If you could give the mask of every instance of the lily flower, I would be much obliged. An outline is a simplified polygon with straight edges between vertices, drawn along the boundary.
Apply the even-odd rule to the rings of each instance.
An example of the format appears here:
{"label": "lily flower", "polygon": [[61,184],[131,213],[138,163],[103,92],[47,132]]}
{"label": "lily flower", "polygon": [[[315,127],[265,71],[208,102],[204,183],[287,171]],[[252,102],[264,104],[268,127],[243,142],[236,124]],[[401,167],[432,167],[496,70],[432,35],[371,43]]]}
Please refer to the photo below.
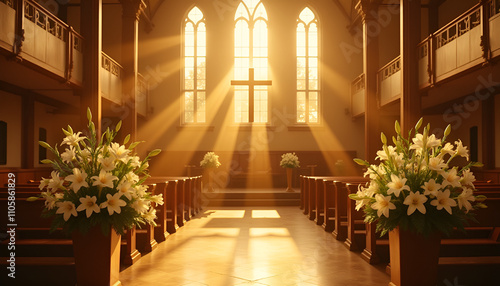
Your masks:
{"label": "lily flower", "polygon": [[69,135],[65,138],[63,140],[62,144],[66,144],[70,146],[74,146],[76,147],[79,143],[81,141],[87,138],[85,137],[80,137],[80,134],[83,132],[77,132],[79,133]]}
{"label": "lily flower", "polygon": [[466,213],[473,208],[470,202],[474,202],[475,200],[475,198],[473,194],[473,190],[468,188],[464,188],[462,192],[458,197],[457,199],[458,201],[458,205],[460,209],[464,208],[466,209]]}
{"label": "lily flower", "polygon": [[444,191],[438,191],[437,195],[435,200],[431,201],[431,205],[436,206],[437,209],[440,210],[444,208],[451,216],[452,212],[451,207],[453,207],[457,205],[456,201],[451,198],[450,197],[450,191],[451,190],[447,189]]}
{"label": "lily flower", "polygon": [[71,216],[72,215],[76,217],[78,215],[73,202],[69,201],[62,201],[64,202],[59,202],[56,204],[58,208],[56,212],[56,214],[63,214],[63,218],[66,222]]}
{"label": "lily flower", "polygon": [[116,160],[120,160],[125,163],[129,162],[128,161],[128,155],[130,152],[130,150],[125,148],[125,146],[114,142],[112,144],[111,142],[111,147],[110,149],[111,153],[115,158]]}
{"label": "lily flower", "polygon": [[438,190],[442,188],[442,186],[440,184],[436,183],[434,179],[430,179],[427,183],[426,181],[423,186],[420,187],[424,190],[424,195],[431,195],[435,197],[437,196],[437,194]]}
{"label": "lily flower", "polygon": [[48,183],[47,185],[48,189],[49,189],[53,192],[57,191],[59,189],[63,189],[63,181],[60,179],[59,172],[53,171],[51,173],[51,178]]}
{"label": "lily flower", "polygon": [[388,189],[387,194],[391,194],[394,193],[398,198],[400,194],[401,190],[406,190],[410,191],[410,187],[406,184],[407,178],[401,178],[395,175],[396,174],[391,174],[391,180],[392,181],[387,184]]}
{"label": "lily flower", "polygon": [[89,218],[92,214],[93,212],[98,213],[100,212],[100,208],[99,207],[96,203],[97,198],[96,197],[96,196],[91,197],[87,195],[85,198],[82,197],[78,200],[82,203],[78,206],[77,211],[81,211],[85,209],[87,218]]}
{"label": "lily flower", "polygon": [[475,177],[472,172],[468,169],[463,172],[462,177],[460,180],[463,185],[466,186],[472,186],[474,181],[476,181]]}
{"label": "lily flower", "polygon": [[445,168],[447,167],[447,165],[442,158],[438,157],[433,157],[429,159],[428,168],[435,171],[440,172]]}
{"label": "lily flower", "polygon": [[77,168],[73,168],[73,174],[66,177],[65,180],[71,182],[70,188],[72,188],[75,193],[82,187],[88,187],[88,183],[86,181],[87,176],[88,176],[84,170],[81,170]]}
{"label": "lily flower", "polygon": [[391,196],[384,196],[380,194],[375,195],[376,202],[371,205],[371,208],[377,210],[377,214],[379,218],[383,215],[387,217],[388,219],[389,215],[389,210],[397,209],[396,208],[396,206],[392,203],[390,202]]}
{"label": "lily flower", "polygon": [[412,214],[417,209],[423,214],[427,213],[426,212],[426,207],[425,209],[424,203],[429,199],[418,191],[416,193],[412,192],[406,197],[403,203],[404,204],[409,206],[407,212],[408,216]]}
{"label": "lily flower", "polygon": [[148,211],[149,207],[150,207],[145,200],[140,199],[136,199],[132,204],[132,209],[133,207],[135,211],[141,214],[143,214]]}
{"label": "lily flower", "polygon": [[98,161],[101,165],[102,169],[103,170],[107,172],[112,171],[115,167],[115,159],[112,157],[107,157],[103,158],[101,155],[100,157],[98,160]]}
{"label": "lily flower", "polygon": [[463,146],[462,142],[460,139],[457,141],[455,141],[456,146],[457,144],[456,154],[459,156],[464,157],[468,160],[469,160],[469,156],[468,151],[466,146]]}
{"label": "lily flower", "polygon": [[119,178],[103,170],[102,169],[99,175],[100,176],[94,176],[90,179],[94,180],[93,185],[94,186],[106,187],[113,188],[113,181],[118,179]]}
{"label": "lily flower", "polygon": [[457,174],[457,171],[454,167],[447,172],[443,171],[441,174],[444,180],[443,179],[442,186],[444,187],[449,185],[453,187],[459,187],[461,186],[460,181],[459,183],[460,178]]}
{"label": "lily flower", "polygon": [[126,206],[126,202],[119,198],[123,195],[119,192],[118,192],[113,195],[109,194],[106,195],[107,201],[102,203],[101,202],[100,208],[107,208],[109,215],[113,215],[113,213],[121,213],[121,207]]}
{"label": "lily flower", "polygon": [[65,162],[69,163],[76,159],[76,154],[75,150],[73,146],[69,146],[71,147],[65,149],[65,153],[64,151],[61,155],[61,159]]}
{"label": "lily flower", "polygon": [[117,187],[118,191],[121,195],[126,197],[127,199],[131,200],[132,198],[131,194],[132,194],[133,189],[130,182],[129,182],[125,180],[125,181],[120,182]]}

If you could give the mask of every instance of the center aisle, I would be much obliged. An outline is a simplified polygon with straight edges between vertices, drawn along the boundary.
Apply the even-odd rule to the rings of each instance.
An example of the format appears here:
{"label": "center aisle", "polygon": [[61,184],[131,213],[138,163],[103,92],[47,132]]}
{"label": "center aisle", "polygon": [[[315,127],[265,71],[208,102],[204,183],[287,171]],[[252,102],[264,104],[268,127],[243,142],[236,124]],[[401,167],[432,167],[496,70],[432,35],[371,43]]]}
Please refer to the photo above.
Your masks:
{"label": "center aisle", "polygon": [[280,206],[276,207],[221,207],[207,208],[159,245],[155,251],[145,255],[135,264],[120,272],[120,279],[123,285],[208,285],[212,286],[245,285],[370,285],[388,285],[390,278],[381,267],[375,267],[363,261],[358,253],[348,251],[341,242],[334,240],[332,235],[308,220],[296,206]]}

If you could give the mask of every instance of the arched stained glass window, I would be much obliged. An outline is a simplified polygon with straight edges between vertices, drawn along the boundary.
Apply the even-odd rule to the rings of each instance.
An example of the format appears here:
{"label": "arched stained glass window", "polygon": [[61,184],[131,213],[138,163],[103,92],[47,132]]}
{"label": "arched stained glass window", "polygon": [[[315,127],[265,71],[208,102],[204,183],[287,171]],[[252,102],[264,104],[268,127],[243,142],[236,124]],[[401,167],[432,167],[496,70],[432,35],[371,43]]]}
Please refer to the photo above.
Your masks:
{"label": "arched stained glass window", "polygon": [[268,123],[268,85],[270,85],[270,81],[268,81],[268,21],[266,9],[260,0],[243,0],[239,5],[235,14],[234,45],[234,78],[233,85],[235,85],[234,90],[235,122],[242,123],[251,122]]}
{"label": "arched stained glass window", "polygon": [[297,84],[297,123],[319,123],[319,102],[320,98],[319,77],[319,70],[318,57],[319,53],[318,34],[318,21],[316,16],[310,9],[306,7],[301,12],[297,21]]}
{"label": "arched stained glass window", "polygon": [[192,8],[184,22],[184,64],[183,109],[183,123],[187,124],[196,123],[206,123],[206,32],[205,19],[202,12],[198,7]]}

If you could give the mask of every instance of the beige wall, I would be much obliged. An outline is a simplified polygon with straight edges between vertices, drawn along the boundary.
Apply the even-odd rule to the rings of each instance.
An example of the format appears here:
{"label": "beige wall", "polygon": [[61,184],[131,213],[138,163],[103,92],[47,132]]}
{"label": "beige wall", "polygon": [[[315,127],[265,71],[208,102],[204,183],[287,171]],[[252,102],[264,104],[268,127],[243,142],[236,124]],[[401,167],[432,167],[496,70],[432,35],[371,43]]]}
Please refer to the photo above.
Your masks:
{"label": "beige wall", "polygon": [[[58,114],[51,111],[55,108],[37,102],[35,105],[35,140],[34,144],[35,156],[35,167],[46,166],[39,163],[38,143],[39,139],[39,129],[44,127],[47,131],[47,142],[54,147],[56,143],[60,146],[62,141],[65,136],[61,129],[63,128],[67,129],[68,125],[72,126],[75,132],[81,131],[78,128],[80,123],[79,119],[79,115]],[[49,159],[54,157],[48,149],[47,151],[47,155]],[[60,151],[64,151],[64,148],[59,148]]]}
{"label": "beige wall", "polygon": [[154,18],[155,28],[150,34],[140,33],[140,69],[149,80],[151,88],[151,106],[155,109],[151,119],[139,129],[139,138],[145,141],[148,150],[159,148],[170,151],[218,150],[224,151],[309,150],[321,150],[328,151],[351,150],[363,156],[364,141],[363,137],[364,127],[363,120],[353,121],[348,113],[350,106],[350,83],[353,78],[361,73],[361,51],[356,52],[350,57],[344,56],[341,49],[342,43],[354,46],[353,39],[345,27],[348,23],[332,1],[322,0],[308,2],[313,11],[318,14],[321,33],[321,70],[322,80],[321,125],[310,129],[298,130],[292,128],[295,121],[295,39],[296,19],[305,5],[303,1],[279,0],[281,1],[265,1],[269,22],[269,61],[273,83],[270,93],[270,109],[272,129],[254,127],[253,130],[239,128],[233,124],[232,93],[230,82],[232,78],[233,52],[233,20],[236,7],[224,6],[229,10],[216,9],[213,2],[198,2],[207,20],[207,98],[208,122],[213,129],[180,127],[181,49],[182,40],[179,35],[184,17],[193,6],[195,1],[176,1],[161,6]]}
{"label": "beige wall", "polygon": [[[0,91],[0,101],[8,104],[0,104],[0,120],[7,122],[8,135],[7,146],[7,165],[0,165],[0,167],[21,168],[21,131],[22,127],[21,122],[21,98],[20,96],[7,93]],[[34,159],[34,166],[39,167],[44,165],[38,163],[39,161],[38,154],[39,128],[45,128],[47,131],[47,141],[51,146],[55,146],[56,142],[59,146],[64,136],[61,129],[66,128],[68,124],[74,127],[79,125],[79,115],[73,115],[52,113],[55,108],[36,102],[35,107],[34,139],[33,145],[35,158]],[[47,151],[48,157],[52,159],[50,151]]]}
{"label": "beige wall", "polygon": [[0,120],[7,123],[7,165],[0,165],[0,167],[20,167],[21,165],[21,97],[0,91],[0,102],[3,102],[0,105]]}

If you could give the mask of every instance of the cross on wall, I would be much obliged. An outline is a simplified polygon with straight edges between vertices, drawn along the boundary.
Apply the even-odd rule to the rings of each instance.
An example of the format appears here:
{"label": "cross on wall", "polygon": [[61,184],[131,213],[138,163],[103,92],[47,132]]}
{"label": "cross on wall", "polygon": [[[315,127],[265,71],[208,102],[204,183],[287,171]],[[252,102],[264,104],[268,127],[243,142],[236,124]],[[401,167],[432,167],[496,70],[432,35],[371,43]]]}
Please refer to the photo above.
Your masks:
{"label": "cross on wall", "polygon": [[249,122],[254,122],[254,87],[257,86],[268,86],[272,85],[272,81],[270,80],[255,80],[254,73],[254,68],[249,68],[249,80],[231,80],[231,85],[248,86],[249,88]]}

